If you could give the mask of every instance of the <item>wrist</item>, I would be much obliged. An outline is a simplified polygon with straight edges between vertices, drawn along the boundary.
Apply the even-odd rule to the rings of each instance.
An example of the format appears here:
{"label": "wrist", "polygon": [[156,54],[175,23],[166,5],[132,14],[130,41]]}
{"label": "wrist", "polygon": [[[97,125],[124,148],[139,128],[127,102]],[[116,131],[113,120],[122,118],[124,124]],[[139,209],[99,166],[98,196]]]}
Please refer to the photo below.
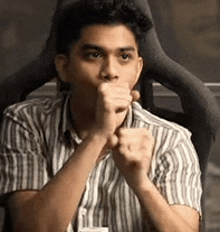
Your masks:
{"label": "wrist", "polygon": [[148,193],[152,191],[155,187],[154,185],[149,178],[146,173],[143,173],[142,175],[136,183],[134,187],[133,188],[133,189],[136,194],[136,195],[140,195]]}
{"label": "wrist", "polygon": [[105,136],[105,134],[100,131],[96,130],[93,130],[89,132],[87,138],[88,140],[92,140],[95,144],[97,143],[101,145],[105,145],[106,144],[108,140],[107,136]]}

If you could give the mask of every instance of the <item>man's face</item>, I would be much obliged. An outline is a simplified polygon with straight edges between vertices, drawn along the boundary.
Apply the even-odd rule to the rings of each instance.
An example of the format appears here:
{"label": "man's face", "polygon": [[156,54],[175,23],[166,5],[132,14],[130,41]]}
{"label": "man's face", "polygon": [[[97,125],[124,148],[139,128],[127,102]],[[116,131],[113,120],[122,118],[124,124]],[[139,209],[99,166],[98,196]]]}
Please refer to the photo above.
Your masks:
{"label": "man's face", "polygon": [[92,107],[94,106],[97,95],[97,87],[103,82],[115,82],[115,84],[122,83],[128,84],[130,89],[132,89],[136,83],[142,69],[143,62],[141,57],[138,54],[138,47],[133,33],[124,25],[93,25],[84,28],[81,33],[81,37],[77,42],[73,44],[70,55],[67,60],[66,65],[64,70],[65,74],[65,81],[73,84],[75,93],[76,94],[81,97],[84,104],[88,104]]}
{"label": "man's face", "polygon": [[171,22],[173,30],[179,44],[188,54],[195,55],[206,58],[211,59],[220,59],[220,0],[169,0],[172,16]]}

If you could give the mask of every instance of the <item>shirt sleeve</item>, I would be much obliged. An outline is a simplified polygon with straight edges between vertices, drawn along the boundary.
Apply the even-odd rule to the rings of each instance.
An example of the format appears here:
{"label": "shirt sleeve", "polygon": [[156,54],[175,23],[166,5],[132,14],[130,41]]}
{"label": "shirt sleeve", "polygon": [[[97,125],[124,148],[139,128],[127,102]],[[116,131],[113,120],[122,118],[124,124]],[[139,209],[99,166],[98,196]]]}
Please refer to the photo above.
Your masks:
{"label": "shirt sleeve", "polygon": [[190,138],[175,134],[176,141],[173,142],[173,146],[169,146],[169,149],[157,156],[156,165],[153,181],[156,186],[167,201],[171,205],[179,204],[180,205],[185,205],[193,208],[198,211],[201,216],[201,197],[202,193],[201,180],[201,174],[198,157],[196,152],[191,142]]}
{"label": "shirt sleeve", "polygon": [[[0,141],[1,145],[0,154],[0,196],[2,197],[4,194],[20,190],[38,190],[42,188],[49,179],[47,171],[47,161],[43,155],[41,141],[40,137],[40,133],[33,119],[28,112],[26,108],[21,111],[15,111],[8,109],[5,112],[5,113],[1,131],[1,136]],[[0,202],[1,205],[4,202]]]}

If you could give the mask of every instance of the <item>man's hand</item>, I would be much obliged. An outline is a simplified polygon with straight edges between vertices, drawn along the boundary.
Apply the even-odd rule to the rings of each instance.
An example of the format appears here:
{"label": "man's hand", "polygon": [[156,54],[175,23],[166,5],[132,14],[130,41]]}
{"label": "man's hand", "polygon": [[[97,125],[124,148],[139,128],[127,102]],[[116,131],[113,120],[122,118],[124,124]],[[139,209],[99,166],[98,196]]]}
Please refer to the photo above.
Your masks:
{"label": "man's hand", "polygon": [[120,127],[126,117],[128,109],[132,102],[138,99],[139,95],[137,91],[132,91],[127,83],[102,83],[98,89],[96,115],[96,122],[93,128],[96,132],[101,133],[102,137],[106,138],[107,143],[105,148],[113,148],[114,158],[116,164],[124,176],[128,183],[133,189],[137,187],[137,183],[141,184],[146,178],[150,166],[154,144],[154,139],[150,133],[146,128],[135,128],[129,129]]}
{"label": "man's hand", "polygon": [[154,146],[154,139],[150,132],[145,128],[134,128],[130,129],[126,128],[120,128],[117,133],[118,143],[116,147],[114,148],[113,152],[114,160],[117,166],[125,178],[130,187],[134,190],[146,180],[147,174],[149,172]]}
{"label": "man's hand", "polygon": [[[93,128],[96,132],[100,133],[108,140],[111,138],[111,141],[116,141],[116,137],[114,135],[116,129],[120,127],[126,117],[127,111],[132,101],[138,100],[139,95],[136,91],[132,91],[129,87],[127,83],[102,83],[99,87],[97,91],[98,92],[97,97],[96,120],[95,124]],[[116,142],[113,142],[113,145],[116,145]]]}

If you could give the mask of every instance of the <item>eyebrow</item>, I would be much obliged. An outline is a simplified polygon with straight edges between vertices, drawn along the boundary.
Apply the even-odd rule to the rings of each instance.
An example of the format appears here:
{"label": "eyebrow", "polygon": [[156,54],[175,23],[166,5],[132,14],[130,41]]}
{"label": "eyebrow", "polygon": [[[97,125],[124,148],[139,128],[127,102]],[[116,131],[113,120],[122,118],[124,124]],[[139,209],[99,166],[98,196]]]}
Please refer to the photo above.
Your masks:
{"label": "eyebrow", "polygon": [[[106,51],[105,50],[104,48],[97,45],[91,44],[84,44],[81,48],[82,51],[86,50],[90,50],[91,49],[96,50],[102,52]],[[126,47],[121,47],[117,49],[121,52],[130,51],[135,51],[135,48],[132,46],[124,46]]]}

